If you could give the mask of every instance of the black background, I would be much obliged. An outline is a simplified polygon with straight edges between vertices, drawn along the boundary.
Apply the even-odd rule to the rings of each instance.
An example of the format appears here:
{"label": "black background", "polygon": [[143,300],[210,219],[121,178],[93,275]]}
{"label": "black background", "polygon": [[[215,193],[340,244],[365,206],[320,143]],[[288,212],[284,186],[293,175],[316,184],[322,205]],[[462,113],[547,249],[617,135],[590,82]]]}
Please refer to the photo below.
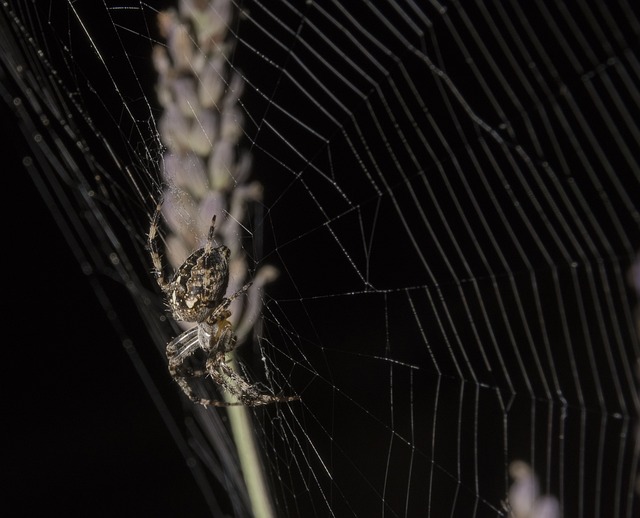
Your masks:
{"label": "black background", "polygon": [[[200,491],[120,341],[61,233],[20,162],[28,153],[8,124],[3,124],[2,142],[8,142],[5,166],[10,175],[10,192],[16,194],[20,201],[4,203],[8,234],[5,243],[5,324],[7,332],[4,395],[7,405],[4,421],[9,433],[5,471],[11,482],[6,508],[13,507],[13,516],[33,516],[46,512],[61,512],[70,516],[209,516]],[[166,388],[170,381],[168,373],[159,370],[153,373],[157,383]],[[174,401],[168,403],[178,405],[177,393]],[[122,303],[129,303],[123,294]]]}
{"label": "black background", "polygon": [[[11,509],[11,516],[31,516],[59,512],[69,516],[211,516],[182,454],[177,447],[104,310],[48,208],[21,161],[34,154],[19,129],[16,117],[3,101],[0,106],[3,159],[1,168],[5,181],[3,210],[7,232],[3,248],[5,257],[4,321],[6,330],[4,392],[5,408],[3,428],[7,431],[3,471],[9,482],[4,509]],[[165,394],[165,402],[180,415],[180,398],[158,354],[157,361],[146,362],[155,385]],[[120,318],[131,317],[123,323],[133,329],[142,326],[127,291],[116,286],[109,294]],[[134,349],[155,350],[142,329],[134,339]],[[48,14],[67,16],[72,12],[62,7],[50,10],[44,1],[40,13],[46,23]],[[5,85],[15,96],[22,95],[9,80]],[[100,64],[86,48],[87,63]],[[78,59],[85,56],[77,49],[73,50]],[[57,49],[59,44],[52,40],[50,49]],[[139,52],[150,53],[150,44]],[[85,67],[88,77],[94,71]],[[113,35],[113,26],[105,28]],[[57,64],[64,74],[64,64]]]}

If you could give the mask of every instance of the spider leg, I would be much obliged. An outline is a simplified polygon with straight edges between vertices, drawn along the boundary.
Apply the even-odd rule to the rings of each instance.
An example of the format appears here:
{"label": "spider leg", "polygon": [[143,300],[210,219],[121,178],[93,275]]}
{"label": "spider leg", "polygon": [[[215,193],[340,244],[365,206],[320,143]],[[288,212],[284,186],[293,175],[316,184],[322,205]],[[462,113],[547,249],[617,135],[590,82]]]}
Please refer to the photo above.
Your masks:
{"label": "spider leg", "polygon": [[166,352],[169,363],[168,367],[171,375],[190,398],[191,389],[187,382],[187,378],[201,376],[205,373],[200,370],[196,371],[190,368],[184,367],[185,360],[190,357],[198,350],[199,346],[198,329],[195,327],[182,333],[168,344],[166,348]]}
{"label": "spider leg", "polygon": [[[227,309],[233,300],[234,300],[247,291],[252,284],[252,281],[246,284],[239,290],[229,297],[224,299],[212,312],[207,318],[209,325],[216,327],[216,333],[211,335],[211,345],[212,347],[219,342],[226,330],[231,328],[231,324],[228,320],[232,313]],[[235,334],[234,339],[229,348],[224,351],[226,352],[232,351],[235,346]],[[227,341],[227,345],[231,342]]]}
{"label": "spider leg", "polygon": [[211,345],[216,347],[216,349],[222,352],[229,352],[235,349],[237,337],[232,333],[232,325],[228,318],[231,314],[228,310],[219,315],[216,327],[217,327],[215,334],[211,336]]}
{"label": "spider leg", "polygon": [[204,256],[208,255],[212,253],[214,246],[214,238],[215,228],[216,216],[215,213],[212,218],[211,224],[208,232],[207,241],[204,248]]}
{"label": "spider leg", "polygon": [[[299,400],[299,397],[285,397],[262,393],[257,387],[251,384],[226,363],[226,354],[235,349],[237,339],[233,331],[231,323],[227,320],[231,313],[228,308],[232,301],[247,291],[252,283],[248,283],[231,296],[225,299],[213,309],[205,321],[200,321],[198,325],[182,333],[167,345],[166,352],[169,363],[169,371],[172,377],[191,401],[205,406],[224,407],[244,405],[249,406],[260,406],[275,403]],[[209,374],[219,389],[231,395],[235,400],[230,402],[200,397],[188,381],[195,377],[201,377]],[[200,349],[207,353],[206,369],[195,369],[184,363]],[[154,222],[150,234],[150,242],[155,239]],[[158,210],[153,221],[158,218]]]}
{"label": "spider leg", "polygon": [[159,220],[161,212],[162,200],[160,200],[155,209],[151,222],[147,244],[151,257],[154,268],[153,272],[158,284],[163,291],[166,291],[168,284],[163,273],[163,267],[158,245],[158,236]]}
{"label": "spider leg", "polygon": [[220,407],[239,406],[243,403],[237,402],[228,402],[204,398],[199,397],[194,391],[187,381],[187,377],[176,375],[175,379],[187,397],[194,403],[200,404],[206,407],[209,406]]}
{"label": "spider leg", "polygon": [[[240,406],[259,406],[282,402],[288,402],[301,399],[297,397],[282,397],[263,394],[247,382],[230,367],[224,360],[224,353],[219,353],[207,360],[207,371],[211,376],[217,386],[238,399],[238,401],[224,401],[199,397],[188,383],[188,376],[180,375],[175,369],[171,370],[172,375],[185,394],[192,402],[205,406],[221,407]],[[196,371],[189,374],[195,375]],[[201,370],[196,372],[201,375]]]}
{"label": "spider leg", "polygon": [[185,369],[184,364],[185,360],[191,356],[198,350],[200,346],[198,334],[198,328],[194,327],[184,332],[168,344],[166,351],[169,362],[169,371],[172,377],[180,387],[184,393],[192,402],[200,404],[204,406],[215,406],[220,407],[240,405],[242,403],[232,403],[202,398],[197,395],[189,383],[189,378],[204,376],[209,371]]}
{"label": "spider leg", "polygon": [[228,298],[229,303],[230,303],[241,295],[245,293],[246,293],[253,283],[253,282],[250,281]]}
{"label": "spider leg", "polygon": [[229,297],[224,298],[221,303],[216,306],[211,313],[207,318],[207,322],[208,322],[212,325],[227,319],[231,314],[228,310],[229,305],[237,298],[248,291],[253,282],[249,282]]}
{"label": "spider leg", "polygon": [[229,366],[225,360],[225,354],[221,351],[209,357],[206,364],[207,369],[216,384],[234,397],[239,400],[232,405],[259,406],[282,402],[288,402],[301,399],[298,397],[283,397],[266,394],[261,393],[255,386],[250,384]]}
{"label": "spider leg", "polygon": [[182,363],[190,356],[195,353],[199,346],[198,329],[197,327],[193,327],[182,333],[166,345],[166,353],[170,363]]}
{"label": "spider leg", "polygon": [[[206,371],[186,368],[183,363],[202,346],[198,333],[199,327],[190,328],[167,345],[167,354],[169,361],[169,371],[172,377],[178,384],[186,396],[193,402],[205,406],[223,407],[244,405],[249,406],[258,406],[281,402],[288,402],[301,399],[297,397],[282,397],[262,393],[233,370],[226,362],[225,354],[235,348],[235,336],[230,327],[225,326],[216,342],[209,345],[209,356],[206,362]],[[189,379],[207,374],[211,376],[214,382],[218,387],[238,400],[229,402],[199,397],[189,383]]]}

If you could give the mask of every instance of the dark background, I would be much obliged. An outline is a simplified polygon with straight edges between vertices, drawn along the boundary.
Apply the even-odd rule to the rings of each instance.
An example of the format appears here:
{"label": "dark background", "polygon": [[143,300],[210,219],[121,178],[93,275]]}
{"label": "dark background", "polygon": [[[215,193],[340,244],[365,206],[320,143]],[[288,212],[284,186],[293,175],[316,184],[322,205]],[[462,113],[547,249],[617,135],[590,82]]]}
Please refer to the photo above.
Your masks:
{"label": "dark background", "polygon": [[[5,122],[1,142],[7,142],[4,168],[10,178],[11,194],[17,198],[4,204],[8,233],[5,245],[6,327],[10,337],[5,340],[6,351],[4,394],[7,405],[4,421],[9,433],[4,471],[11,481],[5,509],[12,508],[15,516],[33,516],[45,512],[61,512],[70,516],[209,516],[202,497],[184,460],[161,418],[96,296],[50,213],[21,164],[22,157],[28,154],[19,136]],[[168,396],[172,393],[169,375],[158,368],[152,376]],[[179,401],[177,395],[167,403],[178,409]],[[122,294],[121,304],[130,304],[128,295]],[[10,114],[3,113],[3,121],[11,121]]]}
{"label": "dark background", "polygon": [[[5,339],[4,414],[5,443],[4,472],[9,481],[4,508],[14,516],[34,516],[56,512],[71,516],[211,516],[182,454],[176,445],[131,360],[142,349],[152,356],[144,363],[170,410],[181,416],[181,401],[159,354],[153,359],[155,348],[145,331],[128,292],[107,279],[93,277],[107,287],[111,300],[133,340],[133,348],[126,350],[92,287],[52,215],[21,161],[34,153],[19,128],[15,113],[8,108],[7,98],[0,102],[0,140],[3,152],[2,171],[5,181],[3,210],[7,232],[3,248],[5,256],[5,327],[9,338]],[[46,25],[47,17],[70,16],[67,8],[50,9],[47,1],[37,9]],[[24,96],[1,69],[0,81],[10,96]],[[73,49],[79,61],[99,65],[90,49]],[[65,63],[56,63],[54,55],[49,57],[65,79]],[[77,66],[89,76],[96,71],[81,63]],[[100,152],[100,143],[86,134],[95,151]],[[49,49],[57,50],[61,43],[51,40]],[[116,153],[126,148],[113,139]],[[64,34],[64,18],[57,30]],[[74,154],[73,142],[65,143]],[[83,86],[82,77],[73,79]],[[149,53],[150,45],[139,52]],[[1,52],[16,52],[2,47]]]}

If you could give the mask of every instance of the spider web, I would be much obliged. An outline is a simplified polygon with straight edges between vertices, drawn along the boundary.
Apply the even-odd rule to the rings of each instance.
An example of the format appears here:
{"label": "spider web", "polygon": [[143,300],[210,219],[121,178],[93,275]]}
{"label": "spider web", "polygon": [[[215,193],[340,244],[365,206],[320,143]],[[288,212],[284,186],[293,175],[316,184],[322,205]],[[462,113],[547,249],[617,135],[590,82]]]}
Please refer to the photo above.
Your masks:
{"label": "spider web", "polygon": [[[277,516],[502,516],[511,485],[508,465],[519,459],[529,464],[539,479],[540,493],[556,497],[562,516],[633,516],[638,509],[638,321],[632,267],[640,239],[638,201],[640,190],[640,84],[638,12],[625,2],[558,2],[389,3],[281,2],[274,6],[251,1],[232,6],[242,11],[227,28],[236,45],[227,63],[244,78],[242,145],[252,153],[252,176],[265,187],[262,201],[253,205],[245,229],[250,272],[272,264],[281,274],[262,294],[262,312],[250,342],[241,349],[243,375],[275,392],[300,395],[301,401],[250,410]],[[104,321],[74,339],[69,329],[83,326],[73,315],[57,334],[68,337],[63,356],[69,366],[80,353],[99,356],[86,380],[118,377],[103,358],[121,353],[120,340],[142,383],[115,401],[119,404],[144,386],[151,396],[137,399],[139,406],[159,409],[163,424],[194,477],[164,473],[169,485],[181,478],[180,509],[200,503],[199,512],[249,516],[249,504],[223,410],[205,410],[183,401],[167,373],[163,346],[180,331],[165,315],[144,243],[159,190],[164,149],[156,123],[162,112],[155,96],[152,45],[163,41],[156,28],[157,7],[139,2],[11,2],[2,4],[2,92],[13,141],[22,143],[16,175],[29,174],[100,303]],[[42,289],[44,275],[60,266],[53,257],[28,267],[30,291]],[[98,325],[117,331],[102,345]],[[33,246],[38,228],[31,223],[25,229]]]}

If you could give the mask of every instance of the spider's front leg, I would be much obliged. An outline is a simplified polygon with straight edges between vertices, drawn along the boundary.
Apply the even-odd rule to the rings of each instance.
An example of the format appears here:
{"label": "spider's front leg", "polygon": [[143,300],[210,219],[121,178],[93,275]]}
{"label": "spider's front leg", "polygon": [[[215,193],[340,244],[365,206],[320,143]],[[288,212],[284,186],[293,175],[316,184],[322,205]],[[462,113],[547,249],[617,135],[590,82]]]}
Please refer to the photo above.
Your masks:
{"label": "spider's front leg", "polygon": [[[216,343],[219,343],[223,333],[228,329],[234,337],[233,344],[235,344],[235,336],[231,331],[232,324],[228,319],[231,315],[231,311],[228,309],[231,303],[242,294],[246,293],[252,284],[252,282],[249,282],[231,296],[223,299],[206,318],[205,322],[211,329],[215,328],[217,332],[211,333],[210,344],[210,348],[216,347]],[[227,351],[232,351],[233,347]]]}
{"label": "spider's front leg", "polygon": [[168,288],[168,283],[164,276],[162,262],[158,244],[158,233],[162,204],[162,199],[157,205],[152,219],[148,235],[147,246],[150,254],[154,269],[153,271],[156,281],[162,290],[166,292]]}

